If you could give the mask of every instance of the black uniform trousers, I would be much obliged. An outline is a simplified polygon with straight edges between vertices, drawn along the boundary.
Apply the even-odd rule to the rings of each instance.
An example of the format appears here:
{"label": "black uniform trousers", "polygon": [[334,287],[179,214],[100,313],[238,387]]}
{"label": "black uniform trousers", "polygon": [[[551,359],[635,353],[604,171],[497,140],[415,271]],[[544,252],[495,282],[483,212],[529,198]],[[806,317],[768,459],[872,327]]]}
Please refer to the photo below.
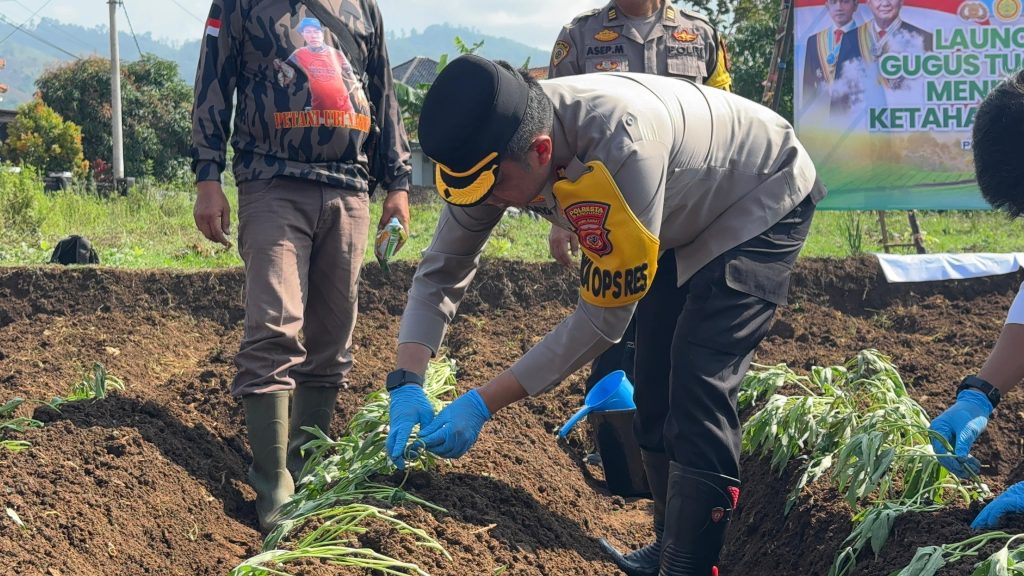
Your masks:
{"label": "black uniform trousers", "polygon": [[772,227],[714,259],[681,285],[677,286],[675,254],[671,249],[662,256],[650,291],[639,303],[636,311],[635,398],[637,409],[633,424],[640,447],[651,452],[667,452],[671,460],[690,468],[738,478],[741,429],[736,403],[739,385],[750,364],[755,347],[766,337],[777,306],[786,302],[792,268],[808,234],[815,205],[810,196]]}

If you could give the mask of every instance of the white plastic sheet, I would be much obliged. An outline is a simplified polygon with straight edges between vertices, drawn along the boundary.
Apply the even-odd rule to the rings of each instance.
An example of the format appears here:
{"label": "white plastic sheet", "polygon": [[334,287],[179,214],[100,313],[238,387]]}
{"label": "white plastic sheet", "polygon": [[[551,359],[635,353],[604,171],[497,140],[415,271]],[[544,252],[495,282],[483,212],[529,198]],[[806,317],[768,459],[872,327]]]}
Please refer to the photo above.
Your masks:
{"label": "white plastic sheet", "polygon": [[893,283],[935,281],[973,278],[1012,273],[1024,266],[1024,253],[990,253],[944,254],[933,254],[909,255],[876,254],[883,271],[888,282]]}

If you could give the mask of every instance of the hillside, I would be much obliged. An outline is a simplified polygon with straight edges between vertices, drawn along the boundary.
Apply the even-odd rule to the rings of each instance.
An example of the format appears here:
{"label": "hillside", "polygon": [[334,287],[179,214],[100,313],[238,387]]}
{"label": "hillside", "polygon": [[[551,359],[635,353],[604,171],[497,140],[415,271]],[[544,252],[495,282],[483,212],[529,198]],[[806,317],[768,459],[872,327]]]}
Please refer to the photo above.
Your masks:
{"label": "hillside", "polygon": [[[89,28],[45,18],[28,30],[31,35],[16,31],[0,48],[0,58],[6,59],[7,69],[0,71],[0,81],[11,88],[0,103],[0,108],[12,108],[30,99],[35,89],[34,80],[48,67],[72,60],[71,54],[81,57],[92,55],[108,56],[109,52],[109,37],[106,27]],[[532,66],[543,65],[547,60],[549,53],[507,38],[487,35],[477,30],[441,24],[428,26],[421,31],[413,30],[407,33],[389,32],[388,45],[392,63],[396,65],[419,55],[436,59],[443,53],[455,54],[453,40],[457,35],[470,45],[483,39],[484,45],[481,54],[489,57],[506,59],[515,64],[522,64],[529,58]],[[182,79],[192,84],[199,54],[199,40],[176,44],[155,38],[149,33],[138,35],[136,41],[129,32],[119,30],[122,60],[138,59],[140,49],[177,63]],[[12,31],[10,25],[0,21],[0,34]]]}

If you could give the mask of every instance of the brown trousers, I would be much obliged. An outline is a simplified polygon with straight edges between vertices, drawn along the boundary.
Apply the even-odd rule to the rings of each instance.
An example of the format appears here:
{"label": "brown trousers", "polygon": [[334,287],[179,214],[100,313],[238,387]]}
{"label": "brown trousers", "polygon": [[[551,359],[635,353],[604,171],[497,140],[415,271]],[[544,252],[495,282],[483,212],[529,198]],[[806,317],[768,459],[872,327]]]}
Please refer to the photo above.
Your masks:
{"label": "brown trousers", "polygon": [[369,201],[367,193],[340,189],[307,180],[282,177],[239,184],[239,251],[245,266],[246,291],[244,337],[235,361],[238,370],[231,391],[233,397],[293,389],[297,386],[340,387],[352,365],[351,344],[357,313],[357,283],[369,235]]}

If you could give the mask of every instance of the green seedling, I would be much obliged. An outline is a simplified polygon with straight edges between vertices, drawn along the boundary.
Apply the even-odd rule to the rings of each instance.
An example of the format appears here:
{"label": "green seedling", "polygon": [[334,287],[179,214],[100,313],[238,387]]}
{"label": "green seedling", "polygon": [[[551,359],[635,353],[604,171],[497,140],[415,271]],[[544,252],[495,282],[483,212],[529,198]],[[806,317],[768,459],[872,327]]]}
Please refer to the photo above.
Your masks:
{"label": "green seedling", "polygon": [[[806,486],[827,477],[854,511],[854,529],[834,561],[828,576],[844,576],[854,568],[858,555],[868,545],[877,556],[888,538],[895,520],[901,513],[937,510],[948,503],[950,494],[968,503],[988,495],[987,487],[975,481],[962,482],[942,468],[931,446],[928,414],[908,395],[904,382],[890,360],[873,350],[865,350],[842,366],[814,367],[808,377],[798,376],[783,365],[753,371],[743,381],[740,397],[750,405],[770,394],[762,409],[747,422],[743,434],[743,451],[768,457],[774,470],[781,474],[792,461],[802,462],[784,510],[788,514]],[[803,394],[788,396],[776,393],[782,388],[794,388]]]}
{"label": "green seedling", "polygon": [[65,401],[69,402],[85,400],[96,400],[106,398],[110,390],[125,390],[125,385],[122,380],[107,372],[104,366],[100,362],[95,362],[92,367],[91,374],[87,376],[74,387],[70,395]]}
{"label": "green seedling", "polygon": [[[358,536],[366,532],[365,522],[377,522],[415,538],[418,545],[451,559],[442,546],[425,532],[403,522],[377,504],[391,506],[407,503],[442,512],[447,511],[398,488],[374,482],[373,478],[391,474],[395,469],[385,452],[388,418],[389,397],[386,392],[378,391],[367,396],[360,410],[349,423],[344,436],[335,440],[318,428],[305,428],[315,437],[301,448],[307,461],[301,473],[296,493],[281,511],[284,519],[264,540],[261,554],[247,560],[231,571],[230,576],[268,575],[285,575],[288,563],[315,558],[333,565],[363,568],[386,574],[418,576],[427,574],[414,563],[390,557],[359,546]],[[441,358],[430,362],[423,389],[437,410],[443,407],[442,399],[455,391],[455,364],[451,360]],[[409,470],[425,470],[435,465],[435,457],[423,451],[409,450],[418,454],[406,463]],[[303,534],[302,539],[294,540],[296,534]],[[414,438],[409,447],[416,446]]]}
{"label": "green seedling", "polygon": [[39,428],[43,426],[42,422],[31,418],[14,416],[15,410],[24,403],[24,399],[16,398],[0,406],[0,449],[17,452],[31,448],[29,441],[9,439],[10,434],[23,433],[32,428]]}

